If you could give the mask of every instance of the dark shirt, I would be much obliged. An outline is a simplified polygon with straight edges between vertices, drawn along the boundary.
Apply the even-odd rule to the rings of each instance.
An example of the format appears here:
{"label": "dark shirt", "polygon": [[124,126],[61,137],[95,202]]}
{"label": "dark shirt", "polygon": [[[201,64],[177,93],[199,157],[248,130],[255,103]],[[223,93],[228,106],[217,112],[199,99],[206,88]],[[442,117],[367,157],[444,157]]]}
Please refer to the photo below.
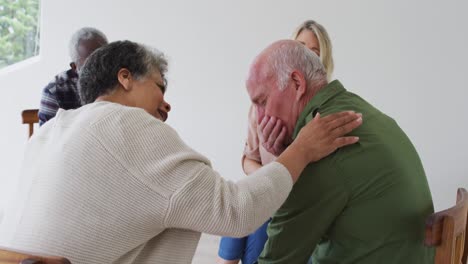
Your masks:
{"label": "dark shirt", "polygon": [[47,121],[55,116],[59,108],[66,109],[64,110],[80,108],[81,104],[79,97],[77,86],[78,82],[78,75],[75,70],[70,69],[55,76],[53,81],[50,82],[43,90],[38,114],[39,118],[39,125],[43,125]]}

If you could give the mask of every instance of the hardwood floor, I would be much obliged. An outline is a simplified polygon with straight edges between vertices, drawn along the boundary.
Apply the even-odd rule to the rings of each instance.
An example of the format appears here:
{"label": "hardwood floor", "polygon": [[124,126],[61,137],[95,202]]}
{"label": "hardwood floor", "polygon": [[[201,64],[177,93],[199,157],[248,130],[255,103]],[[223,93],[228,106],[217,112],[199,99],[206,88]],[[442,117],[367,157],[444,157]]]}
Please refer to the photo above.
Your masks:
{"label": "hardwood floor", "polygon": [[220,237],[211,235],[202,234],[201,238],[196,251],[192,264],[206,264],[215,263],[216,261],[217,254],[219,243]]}

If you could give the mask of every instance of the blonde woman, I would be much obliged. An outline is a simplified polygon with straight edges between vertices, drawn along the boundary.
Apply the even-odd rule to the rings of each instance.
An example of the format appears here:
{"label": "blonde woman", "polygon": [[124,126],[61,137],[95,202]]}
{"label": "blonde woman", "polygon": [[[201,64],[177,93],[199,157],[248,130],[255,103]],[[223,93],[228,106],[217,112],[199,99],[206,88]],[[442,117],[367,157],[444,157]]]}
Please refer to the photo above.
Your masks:
{"label": "blonde woman", "polygon": [[[249,111],[249,122],[248,133],[242,161],[243,170],[248,175],[265,165],[275,160],[278,155],[287,147],[287,141],[282,133],[278,137],[271,136],[272,128],[263,123],[257,124],[257,112],[253,104]],[[223,237],[220,242],[218,264],[237,264],[241,259],[243,264],[250,264],[255,262],[259,256],[267,239],[266,229],[269,222],[267,222],[249,236],[241,238],[237,238]],[[332,45],[327,32],[323,26],[312,20],[307,20],[298,27],[293,36],[294,39],[300,42],[319,56],[326,70],[328,80],[331,80],[334,68],[332,52]]]}

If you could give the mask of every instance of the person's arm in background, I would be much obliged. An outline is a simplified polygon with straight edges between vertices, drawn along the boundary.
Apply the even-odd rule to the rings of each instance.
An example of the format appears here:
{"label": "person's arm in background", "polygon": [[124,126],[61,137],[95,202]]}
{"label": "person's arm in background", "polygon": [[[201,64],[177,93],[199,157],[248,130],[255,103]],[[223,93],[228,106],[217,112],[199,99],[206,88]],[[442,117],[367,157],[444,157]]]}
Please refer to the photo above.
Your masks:
{"label": "person's arm in background", "polygon": [[56,84],[55,82],[51,82],[43,89],[40,104],[38,115],[39,119],[39,125],[41,126],[46,122],[55,116],[59,108],[59,105],[56,96],[55,92],[56,90]]}
{"label": "person's arm in background", "polygon": [[261,163],[255,160],[251,159],[244,155],[242,161],[243,165],[243,169],[247,176],[251,174],[262,167]]}
{"label": "person's arm in background", "polygon": [[254,105],[252,104],[249,110],[248,117],[248,126],[247,137],[245,145],[244,151],[241,162],[242,162],[242,167],[247,176],[262,167],[259,146],[260,148],[259,140],[257,132],[257,127],[256,110]]}
{"label": "person's arm in background", "polygon": [[249,110],[248,121],[248,130],[246,142],[242,159],[242,167],[247,176],[264,165],[274,161],[282,153],[286,147],[284,144],[285,135],[286,130],[283,131],[283,126],[280,120],[273,119],[274,122],[268,122],[268,118],[263,119],[260,125],[257,122],[256,108],[253,104]]}

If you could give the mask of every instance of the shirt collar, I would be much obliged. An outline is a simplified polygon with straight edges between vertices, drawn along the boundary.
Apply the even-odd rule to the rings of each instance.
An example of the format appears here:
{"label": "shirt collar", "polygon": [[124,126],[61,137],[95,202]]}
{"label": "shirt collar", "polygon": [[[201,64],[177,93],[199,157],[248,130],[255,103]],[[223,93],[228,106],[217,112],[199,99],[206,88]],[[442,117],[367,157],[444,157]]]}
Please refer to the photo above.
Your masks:
{"label": "shirt collar", "polygon": [[296,123],[293,135],[293,139],[295,139],[301,128],[309,121],[314,117],[317,112],[319,112],[321,106],[332,98],[338,94],[347,91],[343,86],[338,80],[334,80],[320,90],[318,92],[309,102],[305,107],[301,113]]}

